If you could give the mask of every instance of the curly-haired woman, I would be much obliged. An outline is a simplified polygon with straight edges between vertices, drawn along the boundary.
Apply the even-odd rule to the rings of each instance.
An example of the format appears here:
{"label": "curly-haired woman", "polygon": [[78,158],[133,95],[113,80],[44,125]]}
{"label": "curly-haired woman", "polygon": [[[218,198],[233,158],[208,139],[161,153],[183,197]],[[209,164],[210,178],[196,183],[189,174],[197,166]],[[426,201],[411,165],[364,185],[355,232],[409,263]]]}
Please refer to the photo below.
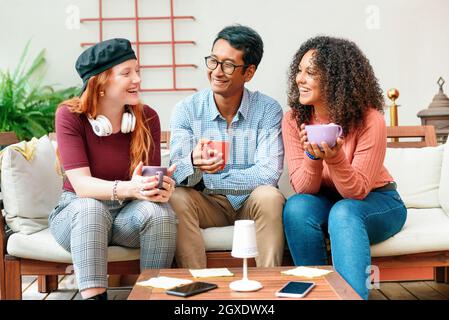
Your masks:
{"label": "curly-haired woman", "polygon": [[[378,83],[368,59],[352,41],[336,38],[321,36],[307,40],[297,51],[290,66],[288,100],[291,110],[284,115],[282,127],[291,185],[297,194],[289,198],[284,208],[283,219],[287,241],[296,265],[327,265],[327,253],[325,239],[327,232],[330,237],[333,266],[363,299],[368,299],[371,266],[370,245],[383,241],[400,231],[406,220],[406,209],[397,191],[393,178],[383,165],[386,149],[386,127],[383,115],[383,97]],[[323,141],[320,146],[308,141],[305,125],[323,124],[338,123],[343,129],[343,134],[332,148]]]}

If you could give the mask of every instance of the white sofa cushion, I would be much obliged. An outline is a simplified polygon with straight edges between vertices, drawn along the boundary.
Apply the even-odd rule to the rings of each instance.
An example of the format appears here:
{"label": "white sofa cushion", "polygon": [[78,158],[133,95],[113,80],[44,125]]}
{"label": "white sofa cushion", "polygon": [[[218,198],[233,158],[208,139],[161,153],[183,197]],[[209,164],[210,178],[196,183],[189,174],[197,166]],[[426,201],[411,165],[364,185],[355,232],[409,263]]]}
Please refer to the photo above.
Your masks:
{"label": "white sofa cushion", "polygon": [[[22,258],[33,259],[52,262],[72,263],[71,253],[68,252],[58,244],[51,233],[49,228],[47,228],[38,232],[28,235],[21,233],[14,233],[9,237],[7,245],[7,252],[11,255]],[[129,248],[118,246],[110,246],[108,249],[108,262],[121,261],[140,260],[140,249]]]}
{"label": "white sofa cushion", "polygon": [[232,250],[233,232],[234,226],[218,227],[214,227],[203,229],[201,231],[205,244],[206,251],[221,251]]}
{"label": "white sofa cushion", "polygon": [[169,166],[170,156],[170,150],[168,149],[161,149],[161,166],[167,167]]}
{"label": "white sofa cushion", "polygon": [[[449,218],[441,208],[421,209],[410,208],[408,212],[407,220],[402,230],[392,237],[383,242],[371,246],[371,255],[374,257],[400,255],[424,252],[428,252],[444,250],[448,250],[449,246]],[[232,250],[233,230],[233,225],[228,227],[210,228],[202,230],[203,239],[205,240],[206,251]]]}
{"label": "white sofa cushion", "polygon": [[56,159],[56,155],[52,144],[47,136],[43,136],[36,142],[34,157],[29,161],[18,151],[14,149],[10,146],[5,149],[1,165],[1,186],[4,204],[5,219],[9,227],[14,231],[29,234],[42,230],[48,226],[48,216],[57,203],[62,191],[62,177],[57,174],[55,167]]}
{"label": "white sofa cushion", "polygon": [[279,187],[279,189],[286,199],[287,199],[295,193],[290,183],[289,174],[286,157],[284,157],[284,164],[283,171],[278,183]]}
{"label": "white sofa cushion", "polygon": [[443,146],[436,147],[414,148],[387,148],[384,164],[397,183],[399,192],[407,208],[433,208],[440,207],[439,194],[439,190],[443,152]]}
{"label": "white sofa cushion", "polygon": [[449,218],[440,207],[430,209],[408,209],[407,218],[406,222],[402,230],[392,237],[380,243],[371,246],[371,255],[375,257],[401,255],[425,252],[440,251],[449,249]]}
{"label": "white sofa cushion", "polygon": [[439,190],[439,199],[441,207],[442,207],[448,216],[449,218],[449,139],[448,139],[444,146],[443,160],[442,163],[440,183]]}

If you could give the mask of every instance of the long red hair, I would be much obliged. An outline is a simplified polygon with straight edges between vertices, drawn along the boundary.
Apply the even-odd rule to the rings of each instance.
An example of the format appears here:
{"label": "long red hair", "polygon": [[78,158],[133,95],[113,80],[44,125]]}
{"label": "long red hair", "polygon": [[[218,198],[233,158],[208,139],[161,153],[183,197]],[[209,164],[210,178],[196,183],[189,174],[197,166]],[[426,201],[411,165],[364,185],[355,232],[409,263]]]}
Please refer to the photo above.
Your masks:
{"label": "long red hair", "polygon": [[[130,157],[129,176],[131,177],[134,169],[141,160],[146,165],[148,165],[149,158],[149,153],[153,143],[151,133],[145,122],[151,120],[144,117],[144,105],[140,103],[136,105],[128,106],[132,109],[136,119],[136,123],[134,131],[132,133],[130,147]],[[97,115],[97,111],[100,95],[100,91],[104,90],[112,73],[112,69],[109,69],[99,74],[91,77],[88,81],[87,86],[81,97],[75,97],[63,102],[58,106],[66,105],[71,112],[81,114],[95,118]]]}

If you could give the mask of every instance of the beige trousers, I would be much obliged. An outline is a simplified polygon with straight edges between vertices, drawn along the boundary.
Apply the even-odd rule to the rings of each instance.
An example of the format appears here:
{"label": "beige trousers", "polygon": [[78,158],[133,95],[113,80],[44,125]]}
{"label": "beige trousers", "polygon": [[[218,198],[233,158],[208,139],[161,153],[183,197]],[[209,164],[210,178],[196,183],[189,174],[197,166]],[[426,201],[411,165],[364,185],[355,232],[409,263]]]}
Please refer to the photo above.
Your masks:
{"label": "beige trousers", "polygon": [[253,191],[240,209],[236,211],[224,195],[207,195],[192,188],[182,187],[177,187],[171,197],[169,202],[179,218],[176,254],[176,261],[178,266],[184,268],[206,268],[206,258],[205,245],[199,228],[219,227],[233,225],[235,220],[246,219],[255,220],[256,234],[259,256],[255,258],[257,266],[266,267],[281,266],[284,249],[284,238],[282,220],[282,212],[285,199],[279,190],[274,187],[265,185],[258,187]]}

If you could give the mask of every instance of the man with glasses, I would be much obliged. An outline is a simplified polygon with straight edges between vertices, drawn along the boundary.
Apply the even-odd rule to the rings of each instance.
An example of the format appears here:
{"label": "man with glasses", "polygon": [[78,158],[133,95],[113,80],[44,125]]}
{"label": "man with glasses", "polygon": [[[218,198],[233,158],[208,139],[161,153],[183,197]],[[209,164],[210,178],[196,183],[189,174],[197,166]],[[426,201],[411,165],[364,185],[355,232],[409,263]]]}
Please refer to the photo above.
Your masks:
{"label": "man with glasses", "polygon": [[[227,27],[220,31],[213,43],[211,54],[205,58],[210,88],[201,91],[183,100],[176,105],[171,122],[170,163],[177,163],[177,169],[173,177],[178,185],[169,202],[179,218],[176,260],[179,267],[188,268],[206,268],[206,249],[200,228],[217,227],[233,225],[235,220],[250,219],[255,221],[257,242],[259,255],[256,259],[256,265],[265,267],[281,265],[284,247],[282,223],[282,210],[285,199],[276,187],[282,171],[284,153],[280,128],[283,113],[281,107],[277,101],[257,91],[252,92],[245,88],[245,83],[250,81],[254,75],[263,55],[263,42],[258,33],[248,27],[237,25]],[[214,147],[214,141],[225,141],[229,146],[229,150]]]}

